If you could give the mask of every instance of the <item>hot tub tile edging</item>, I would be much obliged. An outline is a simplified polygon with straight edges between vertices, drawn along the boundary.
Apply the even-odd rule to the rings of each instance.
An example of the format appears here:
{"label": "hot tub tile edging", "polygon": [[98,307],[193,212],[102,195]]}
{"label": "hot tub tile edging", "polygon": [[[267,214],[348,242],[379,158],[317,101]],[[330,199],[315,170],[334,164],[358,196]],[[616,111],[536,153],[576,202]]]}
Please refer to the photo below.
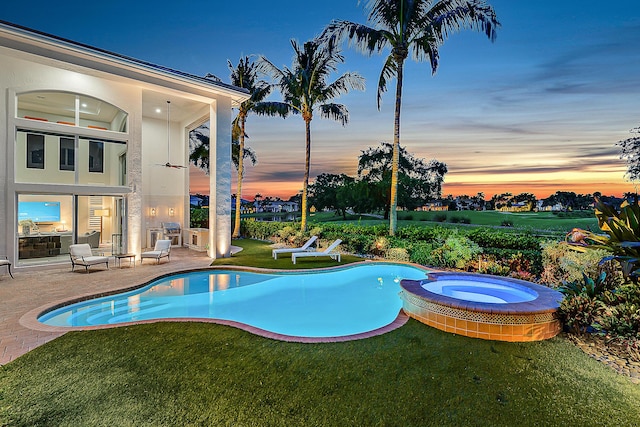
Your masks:
{"label": "hot tub tile edging", "polygon": [[[500,304],[484,303],[460,300],[430,292],[422,287],[422,281],[402,280],[400,296],[403,301],[403,310],[410,316],[428,325],[444,331],[477,338],[515,342],[536,341],[550,338],[561,332],[561,325],[556,314],[561,296],[558,292],[542,286],[521,281],[513,282],[518,279],[497,278],[504,282],[509,282],[520,287],[531,287],[538,295],[538,299],[527,302]],[[454,275],[472,277],[477,281],[495,280],[494,276],[474,277],[469,273],[450,273]],[[430,277],[436,278],[448,273],[439,273]]]}

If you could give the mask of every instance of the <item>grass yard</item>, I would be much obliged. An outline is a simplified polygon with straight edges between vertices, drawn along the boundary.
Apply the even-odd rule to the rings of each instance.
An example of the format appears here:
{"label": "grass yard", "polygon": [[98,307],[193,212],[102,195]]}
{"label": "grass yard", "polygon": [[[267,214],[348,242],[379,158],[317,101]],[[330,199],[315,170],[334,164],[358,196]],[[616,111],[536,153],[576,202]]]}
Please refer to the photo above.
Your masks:
{"label": "grass yard", "polygon": [[[411,319],[405,326],[381,336],[346,343],[312,344],[285,343],[260,337],[234,328],[213,324],[166,322],[86,332],[70,332],[0,368],[0,426],[635,426],[640,425],[640,387],[589,357],[561,337],[543,342],[515,344],[480,340],[443,333]],[[268,243],[246,240],[233,242],[245,249],[227,261],[272,269],[276,263],[292,267],[290,258],[272,261]],[[320,266],[321,259],[306,266]]]}
{"label": "grass yard", "polygon": [[233,242],[234,245],[242,247],[242,251],[234,255],[230,258],[223,258],[215,260],[212,265],[218,266],[225,265],[250,266],[273,269],[300,269],[319,268],[335,266],[361,261],[361,258],[351,255],[342,255],[340,263],[327,257],[322,257],[298,258],[294,266],[291,259],[291,254],[280,254],[277,260],[273,260],[270,243],[251,239],[240,239]]}
{"label": "grass yard", "polygon": [[[471,226],[478,225],[501,226],[505,220],[513,223],[513,228],[526,229],[541,231],[548,231],[567,232],[576,227],[595,231],[599,230],[595,216],[587,213],[569,213],[564,216],[557,215],[551,212],[532,212],[516,213],[493,211],[447,211],[443,212],[430,211],[426,212],[398,212],[398,226],[426,224],[432,225],[437,224],[445,226],[468,226],[464,224],[451,223],[454,218],[469,218]],[[347,215],[347,221],[331,212],[321,212],[310,215],[310,221],[324,222],[328,221],[345,222],[357,222],[362,225],[388,224],[388,220],[376,219],[370,216],[360,215]],[[446,222],[437,222],[436,217],[445,215],[447,218]]]}

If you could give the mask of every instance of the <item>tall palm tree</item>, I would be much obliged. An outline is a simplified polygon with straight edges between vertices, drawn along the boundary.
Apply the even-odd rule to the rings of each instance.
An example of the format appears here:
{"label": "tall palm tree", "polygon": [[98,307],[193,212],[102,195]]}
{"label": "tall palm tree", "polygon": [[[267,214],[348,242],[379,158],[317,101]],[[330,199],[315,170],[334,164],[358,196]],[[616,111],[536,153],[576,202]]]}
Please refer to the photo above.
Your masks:
{"label": "tall palm tree", "polygon": [[[189,160],[197,167],[201,169],[207,174],[209,174],[209,155],[210,133],[208,124],[204,124],[193,130],[189,134],[190,153]],[[231,150],[232,162],[237,169],[239,165],[239,142],[236,135],[232,140],[232,145]],[[254,166],[258,159],[255,151],[245,145],[243,148],[243,160],[250,160]]]}
{"label": "tall palm tree", "polygon": [[438,70],[439,50],[449,35],[464,29],[483,31],[492,42],[496,36],[496,30],[499,25],[494,9],[483,0],[368,0],[367,5],[369,26],[348,21],[337,20],[330,23],[323,34],[323,38],[341,41],[348,38],[352,44],[369,55],[389,48],[390,52],[381,71],[378,84],[377,102],[379,109],[382,95],[386,90],[388,79],[396,78],[395,114],[394,122],[393,159],[392,167],[389,235],[395,235],[397,225],[397,211],[398,160],[400,139],[400,119],[404,64],[410,53],[413,59],[419,61],[429,60],[433,75]]}
{"label": "tall palm tree", "polygon": [[[244,159],[248,158],[254,165],[256,161],[256,156],[254,151],[245,146],[245,140],[248,136],[245,131],[247,116],[251,113],[259,115],[274,116],[278,115],[284,118],[289,114],[289,106],[283,102],[264,101],[270,94],[273,88],[272,86],[258,77],[257,64],[251,61],[249,57],[245,56],[239,60],[237,68],[228,60],[228,66],[231,73],[231,84],[248,90],[251,96],[239,106],[237,115],[232,124],[232,160],[237,170],[237,191],[235,195],[236,200],[235,223],[232,237],[236,238],[240,236],[240,213],[242,184],[244,173]],[[209,174],[209,127],[201,127],[191,132],[190,137],[191,148],[190,161]],[[205,78],[221,81],[217,76],[208,73]]]}
{"label": "tall palm tree", "polygon": [[232,237],[236,238],[240,236],[240,214],[242,183],[244,171],[245,143],[245,127],[248,114],[252,113],[260,115],[274,116],[278,115],[284,118],[289,114],[289,106],[285,103],[265,100],[272,91],[272,86],[264,81],[259,79],[258,74],[257,64],[251,61],[248,56],[240,59],[236,67],[228,60],[228,66],[231,72],[231,84],[248,90],[251,96],[239,106],[238,113],[232,124],[232,139],[239,141],[238,147],[237,180],[235,224]]}
{"label": "tall palm tree", "polygon": [[330,74],[337,71],[337,65],[345,61],[334,40],[322,41],[317,39],[306,42],[302,47],[294,40],[290,40],[295,53],[291,69],[285,67],[281,70],[264,57],[261,57],[260,64],[262,70],[271,76],[282,95],[284,101],[289,107],[292,113],[301,115],[305,123],[306,137],[306,146],[305,169],[301,205],[302,214],[301,223],[301,230],[306,231],[307,227],[307,199],[310,168],[311,134],[311,126],[314,110],[319,110],[320,117],[332,119],[340,122],[343,126],[347,124],[349,115],[347,108],[342,104],[330,102],[341,95],[348,93],[351,89],[364,90],[364,80],[359,74],[346,72],[331,83],[327,82]]}

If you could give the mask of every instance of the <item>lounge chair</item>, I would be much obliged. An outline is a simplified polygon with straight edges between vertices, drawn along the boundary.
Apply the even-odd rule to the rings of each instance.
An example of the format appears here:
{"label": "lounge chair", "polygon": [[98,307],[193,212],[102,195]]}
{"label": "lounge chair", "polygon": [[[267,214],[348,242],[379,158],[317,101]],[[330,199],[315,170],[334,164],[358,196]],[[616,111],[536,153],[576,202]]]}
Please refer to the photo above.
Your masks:
{"label": "lounge chair", "polygon": [[6,264],[9,273],[12,278],[13,278],[13,276],[11,272],[11,262],[7,259],[9,258],[5,256],[4,259],[0,259],[0,266],[5,266]]}
{"label": "lounge chair", "polygon": [[292,260],[293,264],[296,264],[296,259],[302,257],[316,257],[327,256],[334,260],[340,262],[341,256],[339,252],[331,252],[342,242],[341,239],[337,239],[328,247],[324,251],[318,252],[296,252],[292,253]]}
{"label": "lounge chair", "polygon": [[88,274],[88,268],[93,265],[105,263],[108,270],[108,262],[109,258],[105,256],[94,256],[88,243],[82,243],[80,244],[73,244],[69,246],[69,253],[72,264],[72,271],[74,271],[76,265],[85,266],[86,271]]}
{"label": "lounge chair", "polygon": [[141,253],[141,264],[144,258],[149,258],[156,259],[158,264],[161,258],[166,257],[169,261],[172,240],[157,240],[155,244],[154,250]]}
{"label": "lounge chair", "polygon": [[317,236],[313,235],[302,247],[296,248],[281,248],[272,250],[272,255],[274,259],[277,259],[278,254],[288,253],[301,252],[310,252],[315,251],[315,248],[311,248],[311,245],[317,240]]}

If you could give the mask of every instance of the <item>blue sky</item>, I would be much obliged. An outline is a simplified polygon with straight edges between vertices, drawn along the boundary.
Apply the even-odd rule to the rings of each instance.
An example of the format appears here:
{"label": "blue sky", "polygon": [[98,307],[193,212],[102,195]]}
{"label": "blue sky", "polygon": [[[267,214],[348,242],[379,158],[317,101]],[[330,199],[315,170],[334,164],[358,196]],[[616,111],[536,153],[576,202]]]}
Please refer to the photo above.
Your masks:
{"label": "blue sky", "polygon": [[[614,194],[635,190],[623,177],[625,166],[614,143],[630,136],[629,129],[640,125],[640,6],[633,0],[619,0],[607,3],[593,0],[534,1],[491,0],[502,26],[494,44],[481,34],[469,31],[453,35],[441,49],[440,68],[433,77],[427,64],[410,62],[406,66],[402,116],[401,143],[416,156],[443,161],[450,167],[442,193],[473,194],[482,191],[489,197],[498,192],[532,192],[543,198],[557,190]],[[243,55],[263,55],[279,66],[289,66],[292,58],[291,38],[303,42],[315,36],[334,18],[365,22],[364,8],[355,0],[325,0],[321,2],[263,1],[226,2],[206,1],[175,2],[153,1],[94,3],[70,0],[63,4],[40,1],[3,3],[0,7],[0,19],[197,75],[210,72],[229,82],[228,59],[235,63]],[[367,79],[367,91],[348,94],[340,99],[350,110],[350,123],[345,127],[316,117],[312,124],[312,177],[322,172],[355,174],[358,154],[364,149],[392,139],[394,80],[390,84],[381,112],[376,109],[376,85],[384,56],[367,57],[345,47],[346,62],[339,71],[357,71]],[[304,124],[299,116],[286,119],[250,117],[247,125],[248,143],[258,154],[258,165],[247,169],[243,197],[252,198],[255,193],[288,197],[301,189],[304,170]],[[194,174],[192,190],[198,191],[198,177]]]}

